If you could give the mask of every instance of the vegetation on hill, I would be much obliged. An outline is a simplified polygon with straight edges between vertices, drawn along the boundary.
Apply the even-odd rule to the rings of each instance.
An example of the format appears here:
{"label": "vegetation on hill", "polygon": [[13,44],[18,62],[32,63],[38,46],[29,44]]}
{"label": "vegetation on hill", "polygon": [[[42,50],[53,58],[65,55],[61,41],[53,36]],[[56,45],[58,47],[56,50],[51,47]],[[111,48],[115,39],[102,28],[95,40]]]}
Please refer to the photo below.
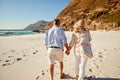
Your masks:
{"label": "vegetation on hill", "polygon": [[[61,21],[61,25],[60,25],[63,29],[67,30],[71,30],[73,25],[74,25],[75,22],[81,18],[85,18],[87,24],[86,25],[87,28],[93,30],[120,30],[120,0],[72,0],[65,9],[60,12],[60,14],[55,18],[59,18]],[[52,22],[50,23],[43,28],[46,29],[47,29],[51,27],[52,26]]]}

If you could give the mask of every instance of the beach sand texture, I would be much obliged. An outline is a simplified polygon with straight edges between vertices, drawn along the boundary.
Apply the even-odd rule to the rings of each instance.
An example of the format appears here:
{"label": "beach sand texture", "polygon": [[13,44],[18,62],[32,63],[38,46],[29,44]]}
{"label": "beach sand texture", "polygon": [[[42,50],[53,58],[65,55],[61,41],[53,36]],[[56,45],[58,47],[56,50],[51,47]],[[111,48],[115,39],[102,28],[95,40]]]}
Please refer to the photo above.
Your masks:
{"label": "beach sand texture", "polygon": [[[44,41],[45,35],[44,33],[39,33],[41,34],[26,35],[20,36],[0,37],[0,80],[50,80],[49,70],[49,66],[47,56],[47,51],[44,45]],[[120,80],[120,31],[111,31],[107,32],[103,31],[91,31],[92,41],[92,48],[94,56],[94,57],[88,60],[86,67],[86,77],[90,78],[94,80]],[[70,56],[64,55],[64,71],[66,75],[64,79],[61,80],[75,80],[74,78],[75,74],[74,73],[75,69],[74,58],[73,50],[72,49]],[[56,62],[55,66],[54,79],[56,80],[60,80],[59,77],[59,66],[57,62]],[[65,32],[69,43],[71,36],[72,32]]]}

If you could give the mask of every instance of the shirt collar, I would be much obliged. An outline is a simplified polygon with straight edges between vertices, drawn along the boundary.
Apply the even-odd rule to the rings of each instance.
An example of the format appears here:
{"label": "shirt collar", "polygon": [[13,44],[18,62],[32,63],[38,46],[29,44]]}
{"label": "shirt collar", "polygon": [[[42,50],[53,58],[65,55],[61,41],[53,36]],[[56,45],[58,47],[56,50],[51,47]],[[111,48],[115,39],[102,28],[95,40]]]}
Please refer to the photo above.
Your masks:
{"label": "shirt collar", "polygon": [[59,26],[55,25],[51,28],[59,28]]}
{"label": "shirt collar", "polygon": [[56,25],[55,25],[52,27],[60,27]]}

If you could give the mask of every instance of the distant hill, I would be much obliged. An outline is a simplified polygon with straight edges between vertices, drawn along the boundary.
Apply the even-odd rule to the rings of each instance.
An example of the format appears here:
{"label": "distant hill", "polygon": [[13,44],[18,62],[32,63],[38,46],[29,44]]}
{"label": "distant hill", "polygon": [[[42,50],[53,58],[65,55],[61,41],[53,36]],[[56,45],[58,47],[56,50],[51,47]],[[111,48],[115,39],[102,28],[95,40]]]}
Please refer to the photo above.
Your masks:
{"label": "distant hill", "polygon": [[33,24],[28,25],[25,29],[24,27],[24,30],[41,30],[45,25],[49,23],[49,22],[42,20],[39,21]]}
{"label": "distant hill", "polygon": [[[61,11],[57,17],[55,18],[59,18],[61,20],[61,24],[60,26],[66,30],[68,30],[72,29],[73,24],[81,18],[85,18],[87,23],[86,26],[88,28],[92,30],[101,30],[99,29],[104,30],[102,29],[111,30],[120,30],[120,0],[71,0],[71,1],[65,9]],[[46,29],[47,29],[51,27],[52,23],[50,23],[43,28]]]}

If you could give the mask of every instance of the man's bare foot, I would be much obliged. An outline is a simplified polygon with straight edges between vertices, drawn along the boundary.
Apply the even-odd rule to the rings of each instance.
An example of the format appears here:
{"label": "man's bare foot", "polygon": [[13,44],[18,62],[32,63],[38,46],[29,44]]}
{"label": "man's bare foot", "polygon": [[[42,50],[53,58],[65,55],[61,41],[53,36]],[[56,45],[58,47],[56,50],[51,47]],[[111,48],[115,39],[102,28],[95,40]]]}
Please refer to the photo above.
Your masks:
{"label": "man's bare foot", "polygon": [[62,79],[66,76],[65,75],[63,72],[60,76],[60,79]]}

